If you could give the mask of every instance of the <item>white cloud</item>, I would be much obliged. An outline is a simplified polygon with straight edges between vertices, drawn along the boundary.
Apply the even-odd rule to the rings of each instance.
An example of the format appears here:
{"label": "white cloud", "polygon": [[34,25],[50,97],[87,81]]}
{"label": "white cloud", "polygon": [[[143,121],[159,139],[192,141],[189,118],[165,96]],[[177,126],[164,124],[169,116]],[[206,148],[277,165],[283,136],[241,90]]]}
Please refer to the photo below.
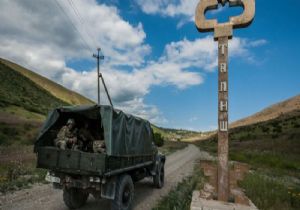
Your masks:
{"label": "white cloud", "polygon": [[[100,5],[94,0],[74,1],[84,21],[84,26],[76,16],[68,1],[59,0],[59,6],[52,1],[18,0],[13,1],[4,0],[0,1],[0,56],[16,62],[92,99],[96,100],[96,69],[91,69],[81,72],[66,66],[69,60],[76,59],[91,59],[91,51],[84,45],[81,36],[94,48],[95,42],[101,46],[106,57],[101,69],[114,102],[116,106],[128,112],[141,116],[161,125],[167,122],[163,115],[156,106],[145,104],[144,99],[154,85],[159,86],[173,85],[179,89],[201,84],[203,80],[199,70],[212,71],[217,65],[216,44],[211,37],[191,41],[187,39],[176,42],[172,42],[165,46],[164,52],[159,59],[145,62],[145,58],[151,51],[151,47],[145,43],[146,34],[141,23],[134,26],[121,17],[115,6]],[[247,46],[247,40],[236,38],[231,42],[232,56],[250,56],[249,49],[264,43],[258,40]],[[69,21],[68,16],[81,33],[80,36]],[[103,90],[101,100],[107,103]],[[66,14],[59,10],[60,4]]]}
{"label": "white cloud", "polygon": [[146,13],[147,14],[159,14],[165,16],[171,16],[171,17],[183,15],[183,16],[187,16],[192,18],[194,16],[196,5],[198,4],[199,0],[180,0],[176,1],[172,0],[135,0],[137,4],[141,7],[142,11]]}

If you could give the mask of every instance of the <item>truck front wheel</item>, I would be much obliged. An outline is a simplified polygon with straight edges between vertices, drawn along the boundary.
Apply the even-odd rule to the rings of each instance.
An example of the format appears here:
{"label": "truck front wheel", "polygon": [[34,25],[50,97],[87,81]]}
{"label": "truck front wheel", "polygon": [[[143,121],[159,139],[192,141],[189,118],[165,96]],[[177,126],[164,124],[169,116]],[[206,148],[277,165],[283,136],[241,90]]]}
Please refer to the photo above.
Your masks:
{"label": "truck front wheel", "polygon": [[64,188],[63,193],[63,198],[64,202],[69,208],[70,209],[76,209],[81,207],[86,203],[89,193],[83,191],[83,190],[76,188]]}
{"label": "truck front wheel", "polygon": [[119,177],[116,186],[116,191],[115,198],[112,202],[112,210],[131,210],[133,206],[134,191],[134,187],[132,179],[129,175],[123,175]]}
{"label": "truck front wheel", "polygon": [[156,174],[153,176],[153,180],[154,184],[155,187],[160,189],[161,188],[164,186],[164,174],[165,176],[164,169],[164,164],[161,162],[158,166],[156,170]]}

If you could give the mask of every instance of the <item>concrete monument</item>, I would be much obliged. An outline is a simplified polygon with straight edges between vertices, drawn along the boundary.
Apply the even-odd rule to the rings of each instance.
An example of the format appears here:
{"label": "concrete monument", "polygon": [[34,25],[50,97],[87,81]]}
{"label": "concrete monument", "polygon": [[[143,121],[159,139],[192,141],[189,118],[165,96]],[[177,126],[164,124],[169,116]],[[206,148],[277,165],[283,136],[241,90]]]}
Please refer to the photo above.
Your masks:
{"label": "concrete monument", "polygon": [[[218,200],[225,201],[227,202],[229,198],[229,180],[228,157],[228,130],[229,126],[228,121],[228,105],[229,107],[228,98],[228,40],[232,38],[233,34],[233,29],[247,27],[253,21],[255,13],[255,0],[200,0],[200,1],[196,9],[195,21],[197,29],[201,32],[207,32],[214,31],[214,37],[215,41],[218,41],[218,81],[218,123]],[[230,17],[229,22],[219,24],[216,19],[206,19],[205,14],[208,10],[218,9],[219,2],[223,6],[228,2],[230,7],[236,6],[240,6],[245,9],[241,15],[234,17]]]}

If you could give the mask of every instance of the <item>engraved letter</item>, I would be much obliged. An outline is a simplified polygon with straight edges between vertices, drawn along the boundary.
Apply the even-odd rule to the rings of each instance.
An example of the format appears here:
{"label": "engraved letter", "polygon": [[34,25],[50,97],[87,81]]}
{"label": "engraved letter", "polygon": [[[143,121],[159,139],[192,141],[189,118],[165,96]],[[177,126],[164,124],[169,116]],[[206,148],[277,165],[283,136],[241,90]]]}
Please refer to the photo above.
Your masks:
{"label": "engraved letter", "polygon": [[221,100],[220,103],[220,111],[227,111],[228,109],[228,102],[226,101]]}
{"label": "engraved letter", "polygon": [[227,47],[227,45],[225,44],[221,44],[220,43],[219,48],[221,48],[221,54],[224,55],[225,53],[225,47]]}
{"label": "engraved letter", "polygon": [[226,81],[222,81],[221,83],[220,81],[220,91],[222,92],[226,92],[227,90],[227,82]]}
{"label": "engraved letter", "polygon": [[228,132],[228,122],[226,121],[222,121],[218,122],[220,123],[219,127],[220,125],[220,131],[226,132],[227,130]]}
{"label": "engraved letter", "polygon": [[222,73],[226,73],[227,71],[227,67],[226,63],[221,63],[220,66],[220,72]]}

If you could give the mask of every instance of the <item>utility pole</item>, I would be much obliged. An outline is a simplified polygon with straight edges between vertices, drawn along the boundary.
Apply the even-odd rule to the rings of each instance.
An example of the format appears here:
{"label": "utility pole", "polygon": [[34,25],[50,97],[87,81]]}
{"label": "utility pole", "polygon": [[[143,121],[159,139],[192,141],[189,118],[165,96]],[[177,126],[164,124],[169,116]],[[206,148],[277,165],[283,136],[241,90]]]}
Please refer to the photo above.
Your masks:
{"label": "utility pole", "polygon": [[[201,32],[207,32],[214,31],[214,40],[218,42],[218,187],[218,200],[228,202],[230,191],[229,171],[228,154],[228,135],[229,131],[228,116],[228,109],[229,105],[228,98],[228,40],[232,38],[233,34],[233,29],[240,28],[244,28],[250,25],[254,18],[255,14],[255,0],[201,0],[198,5],[196,10],[195,21],[197,29]],[[229,22],[223,23],[218,23],[218,20],[214,19],[206,19],[205,14],[208,10],[217,9],[219,4],[225,5],[228,2],[230,7],[239,6],[245,8],[241,15],[230,18]]]}
{"label": "utility pole", "polygon": [[100,78],[103,84],[104,88],[104,89],[106,93],[111,106],[113,109],[113,106],[111,98],[108,92],[107,86],[106,86],[102,73],[100,71],[100,60],[103,60],[104,58],[104,56],[102,55],[100,55],[101,48],[97,48],[97,54],[93,54],[93,57],[97,59],[97,81],[98,89],[97,87],[98,101],[98,105],[100,105]]}
{"label": "utility pole", "polygon": [[100,54],[101,48],[97,48],[97,54],[93,54],[93,57],[97,59],[97,83],[98,87],[97,89],[98,101],[98,105],[100,105],[100,79],[101,75],[100,70],[100,59],[103,60],[104,58],[104,57],[102,54],[100,57]]}

